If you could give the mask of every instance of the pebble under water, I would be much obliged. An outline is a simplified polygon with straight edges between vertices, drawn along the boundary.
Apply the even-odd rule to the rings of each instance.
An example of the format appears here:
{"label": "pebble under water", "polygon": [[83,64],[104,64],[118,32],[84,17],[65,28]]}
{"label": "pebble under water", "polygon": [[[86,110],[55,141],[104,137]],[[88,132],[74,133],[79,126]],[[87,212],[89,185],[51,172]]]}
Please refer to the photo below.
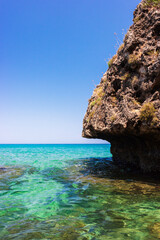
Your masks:
{"label": "pebble under water", "polygon": [[160,183],[146,176],[137,175],[137,176],[132,175],[116,167],[112,164],[110,150],[110,145],[99,144],[55,145],[0,145],[0,240],[9,240],[13,239],[18,240],[40,239],[47,240],[139,240],[152,240],[160,239]]}

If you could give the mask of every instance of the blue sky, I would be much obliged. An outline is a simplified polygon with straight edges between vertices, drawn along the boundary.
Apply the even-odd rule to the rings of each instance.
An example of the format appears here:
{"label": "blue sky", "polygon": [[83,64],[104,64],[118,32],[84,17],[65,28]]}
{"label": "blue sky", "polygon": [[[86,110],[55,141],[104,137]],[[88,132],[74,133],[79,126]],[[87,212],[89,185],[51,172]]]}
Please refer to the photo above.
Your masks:
{"label": "blue sky", "polygon": [[107,69],[106,61],[116,52],[117,44],[115,33],[121,41],[128,28],[132,24],[133,12],[135,8],[140,1],[136,0],[114,0],[110,1],[104,0],[17,0],[0,0],[0,99],[0,143],[91,143],[102,142],[99,140],[86,140],[81,137],[82,123],[85,112],[87,108],[88,100],[91,96],[94,88],[99,82],[103,74]]}

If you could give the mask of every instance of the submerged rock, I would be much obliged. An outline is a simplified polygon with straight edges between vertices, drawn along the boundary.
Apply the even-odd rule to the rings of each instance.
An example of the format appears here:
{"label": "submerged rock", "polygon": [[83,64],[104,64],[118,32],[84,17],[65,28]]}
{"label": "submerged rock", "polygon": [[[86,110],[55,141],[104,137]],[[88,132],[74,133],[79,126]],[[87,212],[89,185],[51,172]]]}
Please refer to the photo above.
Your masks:
{"label": "submerged rock", "polygon": [[149,227],[151,235],[152,236],[157,238],[155,239],[160,239],[160,222],[158,222]]}
{"label": "submerged rock", "polygon": [[119,48],[116,55],[108,62],[109,68],[102,78],[100,84],[96,87],[90,100],[86,114],[83,121],[83,131],[82,136],[88,138],[97,138],[106,140],[111,143],[111,152],[114,160],[117,164],[129,167],[139,168],[147,172],[160,172],[160,84],[160,1],[144,0],[138,6],[134,13],[133,25],[131,26],[124,39],[124,43]]}
{"label": "submerged rock", "polygon": [[41,173],[46,179],[51,180],[49,179],[56,180],[62,182],[66,181],[67,180],[69,176],[68,172],[60,168],[56,167],[51,167],[46,169],[45,169],[41,171]]}
{"label": "submerged rock", "polygon": [[17,178],[21,176],[25,173],[31,174],[35,172],[36,171],[37,171],[34,167],[28,166],[0,166],[0,181],[4,181],[11,180]]}
{"label": "submerged rock", "polygon": [[24,169],[19,167],[13,166],[2,166],[4,167],[0,167],[0,180],[7,180],[16,178],[22,176],[24,173]]}

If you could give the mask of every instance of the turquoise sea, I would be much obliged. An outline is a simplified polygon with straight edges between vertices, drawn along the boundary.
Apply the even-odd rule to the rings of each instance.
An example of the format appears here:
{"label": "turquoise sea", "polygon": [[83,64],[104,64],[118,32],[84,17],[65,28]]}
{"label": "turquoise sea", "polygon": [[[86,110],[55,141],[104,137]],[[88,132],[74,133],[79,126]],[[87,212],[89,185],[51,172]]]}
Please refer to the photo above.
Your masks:
{"label": "turquoise sea", "polygon": [[57,144],[51,145],[0,145],[0,240],[8,240],[12,239],[19,240],[39,239],[48,240],[52,239],[67,240],[148,240],[160,239],[160,184],[146,177],[130,175],[125,171],[115,167],[111,160],[110,145],[98,144]]}

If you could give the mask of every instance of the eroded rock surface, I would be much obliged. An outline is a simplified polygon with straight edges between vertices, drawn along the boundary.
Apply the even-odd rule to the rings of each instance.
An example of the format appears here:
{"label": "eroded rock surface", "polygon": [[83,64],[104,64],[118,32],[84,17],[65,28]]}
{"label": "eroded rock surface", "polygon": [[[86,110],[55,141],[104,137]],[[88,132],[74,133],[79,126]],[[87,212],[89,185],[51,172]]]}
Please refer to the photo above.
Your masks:
{"label": "eroded rock surface", "polygon": [[108,63],[109,67],[107,71],[103,76],[100,83],[94,91],[89,103],[88,108],[83,123],[83,137],[90,138],[98,138],[106,140],[111,143],[111,151],[113,155],[113,160],[119,164],[143,169],[145,171],[160,171],[160,0],[145,0],[138,5],[134,13],[133,25],[130,28],[125,37],[124,42],[120,47],[116,54]]}

